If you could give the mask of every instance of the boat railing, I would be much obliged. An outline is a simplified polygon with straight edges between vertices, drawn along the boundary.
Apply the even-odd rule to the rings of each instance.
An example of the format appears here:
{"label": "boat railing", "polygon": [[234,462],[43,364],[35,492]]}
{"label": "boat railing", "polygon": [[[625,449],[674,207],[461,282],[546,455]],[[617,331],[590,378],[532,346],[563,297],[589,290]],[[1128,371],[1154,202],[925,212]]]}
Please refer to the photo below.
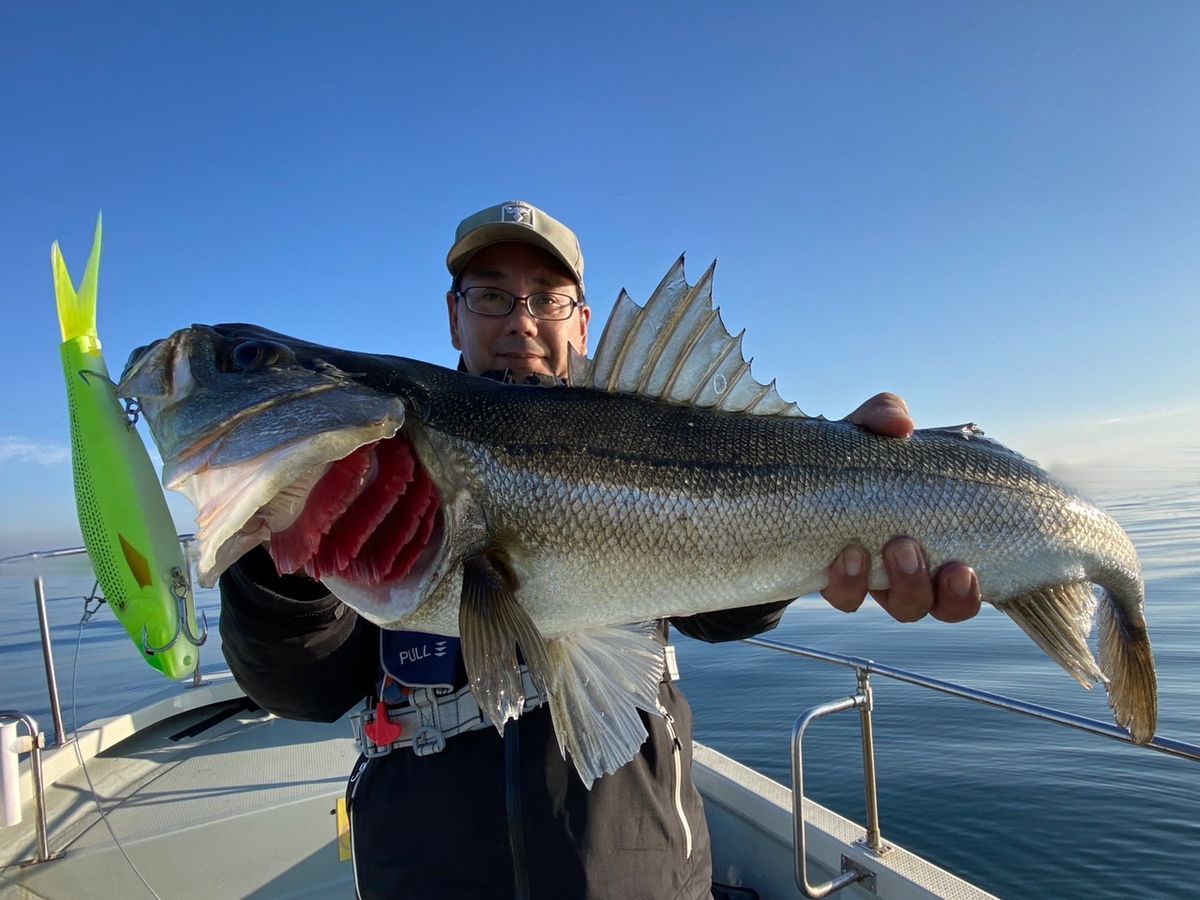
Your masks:
{"label": "boat railing", "polygon": [[[44,580],[40,573],[34,576],[34,593],[37,610],[50,708],[55,734],[54,746],[63,746],[68,740],[63,723],[59,690],[53,660],[53,652],[47,608]],[[0,566],[82,556],[88,552],[83,546],[63,548],[31,552],[14,556],[0,557]],[[200,656],[200,644],[193,641],[196,657],[196,663],[190,684],[194,687],[203,683]],[[193,533],[177,535],[187,558],[190,545],[196,540]]]}
{"label": "boat railing", "polygon": [[[7,826],[19,822],[21,814],[18,769],[19,753],[29,752],[34,789],[37,862],[44,862],[50,859],[49,840],[41,752],[44,746],[44,736],[33,717],[19,710],[0,709],[0,783],[3,787],[3,814],[0,818],[0,824]],[[28,733],[27,738],[16,740],[16,723],[24,724]]]}
{"label": "boat railing", "polygon": [[814,886],[808,880],[803,804],[803,738],[809,727],[818,719],[851,709],[859,710],[867,823],[862,843],[872,855],[883,856],[889,849],[881,835],[876,783],[872,713],[874,703],[870,677],[876,675],[1012,713],[1018,714],[1179,758],[1200,762],[1200,746],[1164,737],[1156,737],[1146,744],[1137,744],[1128,732],[1113,724],[1042,706],[879,663],[869,659],[819,650],[769,638],[748,638],[745,643],[853,670],[857,680],[857,691],[851,696],[821,704],[802,713],[793,724],[791,743],[793,802],[794,872],[797,886],[809,897],[820,898],[860,881],[868,881],[875,876],[868,867],[843,856],[841,873],[828,882]]}
{"label": "boat railing", "polygon": [[[81,556],[87,553],[86,548],[81,546],[33,551],[22,554],[0,557],[0,566],[27,562]],[[191,533],[182,533],[178,535],[178,539],[186,551],[195,540],[195,535]]]}
{"label": "boat railing", "polygon": [[[857,681],[857,691],[850,696],[813,707],[797,717],[792,730],[791,749],[793,792],[793,824],[796,883],[808,897],[821,898],[856,882],[869,882],[874,876],[867,866],[843,857],[841,873],[830,881],[817,886],[808,883],[803,808],[803,737],[815,720],[851,709],[859,711],[867,824],[862,843],[875,856],[883,856],[889,849],[881,834],[876,784],[872,712],[874,703],[870,677],[876,675],[1019,715],[1200,763],[1200,746],[1159,736],[1139,746],[1125,730],[1112,724],[878,663],[871,659],[829,652],[762,637],[747,639],[744,643],[853,670]],[[57,745],[63,745],[67,739],[63,727],[42,576],[36,575],[34,585],[48,689]],[[81,546],[0,558],[0,565],[77,556],[87,553]],[[0,711],[0,718],[19,719],[31,730],[35,770],[37,752],[45,743],[33,719],[18,711]],[[42,805],[40,778],[35,778],[36,801],[40,812]],[[192,534],[178,536],[186,551],[195,538]],[[201,684],[199,659],[191,685]],[[39,859],[45,859],[46,847],[39,840]]]}
{"label": "boat railing", "polygon": [[[45,736],[32,716],[20,710],[0,710],[0,727],[7,729],[17,723],[24,724],[29,736],[19,741],[6,740],[0,741],[0,767],[15,767],[20,753],[30,752],[36,821],[37,855],[31,862],[46,862],[53,857],[49,848],[41,754],[41,750],[47,746]],[[34,595],[39,621],[39,628],[50,708],[55,734],[54,747],[66,746],[73,739],[67,736],[63,722],[60,697],[53,657],[53,650],[44,580],[40,573],[34,576]],[[88,552],[83,546],[31,552],[0,558],[0,566],[82,556]],[[12,777],[4,777],[5,813],[2,824],[13,824],[19,820],[19,780],[13,771]],[[200,643],[194,642],[197,663],[189,686],[199,686],[202,682],[199,654]],[[177,535],[187,558],[189,546],[196,539],[193,533]],[[14,800],[16,809],[14,814],[8,807]]]}

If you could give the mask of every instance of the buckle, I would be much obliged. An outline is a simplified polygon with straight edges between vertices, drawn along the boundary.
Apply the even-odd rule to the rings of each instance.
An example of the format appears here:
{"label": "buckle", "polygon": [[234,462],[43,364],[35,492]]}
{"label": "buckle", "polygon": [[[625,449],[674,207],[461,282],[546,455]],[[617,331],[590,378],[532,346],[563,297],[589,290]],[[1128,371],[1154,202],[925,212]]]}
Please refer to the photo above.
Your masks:
{"label": "buckle", "polygon": [[[385,756],[397,749],[411,747],[415,755],[424,756],[443,751],[447,738],[465,732],[489,727],[491,723],[480,709],[468,686],[455,691],[443,688],[414,688],[409,692],[407,705],[392,708],[385,702],[368,700],[363,708],[350,712],[350,721],[356,746],[365,757]],[[545,702],[536,691],[529,673],[522,672],[522,685],[525,697],[521,712],[528,712]]]}
{"label": "buckle", "polygon": [[409,702],[418,715],[421,726],[413,737],[411,746],[415,755],[424,756],[439,752],[445,747],[445,736],[442,730],[441,704],[447,697],[448,692],[434,688],[414,688],[409,695]]}
{"label": "buckle", "polygon": [[352,712],[349,717],[356,747],[364,756],[371,758],[389,755],[396,745],[377,745],[371,739],[363,727],[373,724],[377,718],[375,709],[368,708]]}
{"label": "buckle", "polygon": [[412,740],[412,750],[416,756],[426,756],[439,752],[445,748],[446,740],[442,732],[432,727],[427,726],[420,728]]}

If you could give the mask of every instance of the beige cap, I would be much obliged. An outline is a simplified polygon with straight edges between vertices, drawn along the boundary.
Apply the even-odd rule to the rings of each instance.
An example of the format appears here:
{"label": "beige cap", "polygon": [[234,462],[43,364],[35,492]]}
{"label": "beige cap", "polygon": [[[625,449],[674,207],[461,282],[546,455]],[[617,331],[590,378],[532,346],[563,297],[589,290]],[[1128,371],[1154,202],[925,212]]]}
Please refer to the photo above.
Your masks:
{"label": "beige cap", "polygon": [[562,262],[573,275],[583,290],[584,262],[579,242],[575,234],[565,225],[531,204],[519,200],[503,203],[483,210],[463,220],[456,230],[455,241],[447,256],[447,267],[452,276],[457,277],[474,254],[488,245],[508,241],[524,242],[544,249]]}

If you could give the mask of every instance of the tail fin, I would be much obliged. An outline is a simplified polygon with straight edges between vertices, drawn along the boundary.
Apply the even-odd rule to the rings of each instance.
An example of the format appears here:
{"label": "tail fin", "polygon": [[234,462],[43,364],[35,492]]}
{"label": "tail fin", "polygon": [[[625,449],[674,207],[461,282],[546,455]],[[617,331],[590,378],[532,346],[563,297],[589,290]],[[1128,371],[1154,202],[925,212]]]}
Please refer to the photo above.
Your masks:
{"label": "tail fin", "polygon": [[1109,703],[1118,724],[1128,729],[1137,743],[1146,743],[1154,737],[1157,720],[1157,694],[1155,666],[1144,622],[1136,623],[1122,617],[1115,597],[1103,588],[1097,616],[1101,667],[1109,676]]}
{"label": "tail fin", "polygon": [[[1008,615],[1053,659],[1084,687],[1100,681],[1105,684],[1111,709],[1118,725],[1127,729],[1136,743],[1146,743],[1153,738],[1157,722],[1157,694],[1155,669],[1144,620],[1124,614],[1112,590],[1103,587],[1098,605],[1091,583],[1079,581],[1043,588],[994,604]],[[1099,624],[1099,666],[1092,655],[1087,640],[1094,618]]]}
{"label": "tail fin", "polygon": [[100,347],[96,329],[96,306],[98,287],[98,273],[101,255],[102,235],[102,215],[98,214],[93,243],[79,292],[75,291],[58,243],[52,244],[52,266],[60,328],[64,342],[81,338],[89,339],[89,350],[99,351]]}

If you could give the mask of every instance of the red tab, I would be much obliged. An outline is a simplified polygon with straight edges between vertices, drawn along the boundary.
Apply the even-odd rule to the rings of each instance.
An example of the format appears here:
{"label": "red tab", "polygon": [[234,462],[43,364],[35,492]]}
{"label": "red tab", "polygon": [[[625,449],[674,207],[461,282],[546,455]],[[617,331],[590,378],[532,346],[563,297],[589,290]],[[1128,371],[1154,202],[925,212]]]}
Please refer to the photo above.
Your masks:
{"label": "red tab", "polygon": [[366,737],[377,747],[387,747],[401,738],[402,732],[401,726],[389,720],[387,704],[381,700],[376,704],[376,717],[375,721],[364,725],[363,730]]}

